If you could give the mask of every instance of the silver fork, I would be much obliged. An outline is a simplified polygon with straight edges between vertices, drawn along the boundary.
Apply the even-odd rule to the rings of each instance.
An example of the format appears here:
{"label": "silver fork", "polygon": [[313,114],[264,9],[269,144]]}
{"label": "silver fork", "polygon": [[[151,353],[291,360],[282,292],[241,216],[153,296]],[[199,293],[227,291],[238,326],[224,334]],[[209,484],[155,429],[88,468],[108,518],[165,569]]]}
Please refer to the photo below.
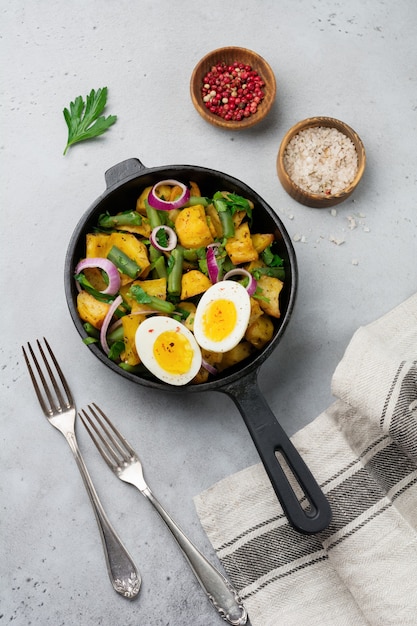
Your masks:
{"label": "silver fork", "polygon": [[[43,349],[39,340],[36,341],[49,382],[30,344],[27,345],[28,352],[22,347],[25,360],[35,391],[42,409],[49,422],[63,434],[71,449],[81,474],[95,514],[99,529],[105,554],[107,568],[112,585],[116,592],[125,597],[131,599],[135,598],[139,592],[141,584],[141,578],[130,556],[109,521],[97,494],[79,449],[75,432],[75,424],[76,408],[69,387],[57,361],[46,339],[44,340],[47,352]],[[32,365],[28,353],[31,357],[34,367]]]}
{"label": "silver fork", "polygon": [[80,418],[101,455],[113,472],[123,481],[134,485],[152,504],[172,533],[182,551],[197,579],[213,605],[223,619],[234,626],[241,626],[247,623],[247,613],[238,595],[229,582],[201,553],[191,542],[164,509],[151,491],[144,478],[141,462],[133,448],[115,427],[96,403],[87,406],[89,413],[85,410],[78,414]]}

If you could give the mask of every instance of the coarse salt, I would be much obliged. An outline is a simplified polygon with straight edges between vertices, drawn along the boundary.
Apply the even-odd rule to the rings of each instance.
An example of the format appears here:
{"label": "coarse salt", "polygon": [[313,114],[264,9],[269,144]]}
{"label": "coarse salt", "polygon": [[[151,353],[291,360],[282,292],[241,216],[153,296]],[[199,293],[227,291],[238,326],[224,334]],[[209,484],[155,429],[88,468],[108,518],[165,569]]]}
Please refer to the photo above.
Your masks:
{"label": "coarse salt", "polygon": [[335,128],[319,126],[301,130],[289,142],[284,153],[284,168],[294,183],[303,190],[312,193],[325,196],[341,193],[352,183],[358,170],[358,159],[356,149],[351,139]]}

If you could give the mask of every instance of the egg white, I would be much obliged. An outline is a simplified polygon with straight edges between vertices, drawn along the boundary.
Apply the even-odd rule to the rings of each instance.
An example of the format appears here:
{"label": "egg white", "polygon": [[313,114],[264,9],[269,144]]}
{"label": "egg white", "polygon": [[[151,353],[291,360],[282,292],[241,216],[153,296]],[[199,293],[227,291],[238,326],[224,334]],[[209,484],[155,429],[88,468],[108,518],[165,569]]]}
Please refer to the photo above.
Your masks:
{"label": "egg white", "polygon": [[[222,353],[229,351],[237,345],[243,337],[247,329],[250,317],[251,306],[250,303],[250,297],[247,291],[240,283],[230,280],[222,280],[211,286],[203,295],[198,303],[194,321],[194,334],[198,344],[204,349],[215,352]],[[210,309],[216,302],[219,306],[223,300],[233,303],[236,313],[236,321],[228,334],[219,339],[207,335],[222,335],[221,331],[217,332],[214,328],[215,324],[207,324],[207,317],[210,313]]]}
{"label": "egg white", "polygon": [[[184,385],[191,381],[196,375],[201,367],[202,361],[201,351],[191,331],[186,328],[183,324],[167,316],[154,316],[148,318],[141,323],[136,331],[135,340],[136,348],[139,356],[144,366],[159,379],[166,383],[179,386]],[[187,348],[190,350],[191,360],[189,366],[185,366],[185,357],[176,350],[175,362],[179,365],[179,369],[188,368],[180,373],[172,371],[168,368],[161,366],[161,358],[158,363],[158,357],[155,351],[155,347],[160,348],[160,342],[166,332],[173,332],[177,337],[181,336],[186,343]]]}

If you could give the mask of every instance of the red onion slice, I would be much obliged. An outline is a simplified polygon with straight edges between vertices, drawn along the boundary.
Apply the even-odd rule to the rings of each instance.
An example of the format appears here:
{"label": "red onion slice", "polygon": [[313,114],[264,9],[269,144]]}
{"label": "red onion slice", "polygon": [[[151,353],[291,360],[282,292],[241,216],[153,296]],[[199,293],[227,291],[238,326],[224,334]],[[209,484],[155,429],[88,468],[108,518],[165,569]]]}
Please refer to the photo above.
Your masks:
{"label": "red onion slice", "polygon": [[108,285],[105,290],[101,291],[102,294],[114,295],[119,291],[120,285],[120,275],[115,265],[109,259],[97,257],[99,258],[86,258],[78,263],[75,269],[75,273],[77,274],[81,272],[85,269],[98,268],[104,271],[108,277]]}
{"label": "red onion slice", "polygon": [[123,298],[119,294],[115,299],[110,306],[108,311],[103,322],[102,326],[100,330],[100,342],[104,352],[108,355],[110,351],[107,341],[107,334],[108,328],[113,316],[119,305],[123,302]]}
{"label": "red onion slice", "polygon": [[218,370],[212,365],[206,361],[207,360],[202,359],[202,367],[207,370],[207,371],[213,375],[216,375],[218,372]]}
{"label": "red onion slice", "polygon": [[[176,246],[177,242],[177,236],[174,230],[170,227],[163,225],[154,228],[150,235],[150,241],[153,246],[158,250],[163,251],[169,251],[173,250]],[[161,246],[158,242],[157,235],[161,229],[166,233],[168,241],[168,245],[165,247]]]}
{"label": "red onion slice", "polygon": [[218,242],[207,246],[206,253],[206,258],[209,277],[212,283],[215,284],[219,279],[219,273],[220,273],[216,257],[216,251],[219,246]]}
{"label": "red onion slice", "polygon": [[225,281],[232,276],[239,275],[245,276],[250,280],[246,288],[246,289],[250,297],[255,293],[257,286],[257,282],[250,272],[242,268],[236,268],[231,270],[225,274],[224,279]]}
{"label": "red onion slice", "polygon": [[[188,201],[190,197],[190,190],[182,183],[173,179],[168,179],[159,182],[153,186],[148,196],[148,201],[150,206],[158,210],[164,210],[169,211],[183,207]],[[156,193],[158,188],[163,185],[179,186],[182,190],[182,193],[179,198],[172,202],[165,201],[158,197]]]}

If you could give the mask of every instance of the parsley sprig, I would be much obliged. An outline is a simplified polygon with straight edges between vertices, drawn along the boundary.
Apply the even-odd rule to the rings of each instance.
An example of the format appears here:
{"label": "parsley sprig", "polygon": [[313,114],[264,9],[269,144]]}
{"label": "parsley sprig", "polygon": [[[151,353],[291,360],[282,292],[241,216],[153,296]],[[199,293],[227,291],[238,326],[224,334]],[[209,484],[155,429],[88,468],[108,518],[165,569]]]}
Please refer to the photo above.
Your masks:
{"label": "parsley sprig", "polygon": [[92,89],[89,95],[86,96],[86,101],[80,96],[70,103],[69,108],[65,108],[63,113],[68,129],[68,140],[63,154],[65,155],[69,147],[78,142],[96,137],[104,133],[112,125],[116,122],[118,116],[112,115],[105,117],[101,115],[106,105],[108,88],[104,87],[96,91]]}

